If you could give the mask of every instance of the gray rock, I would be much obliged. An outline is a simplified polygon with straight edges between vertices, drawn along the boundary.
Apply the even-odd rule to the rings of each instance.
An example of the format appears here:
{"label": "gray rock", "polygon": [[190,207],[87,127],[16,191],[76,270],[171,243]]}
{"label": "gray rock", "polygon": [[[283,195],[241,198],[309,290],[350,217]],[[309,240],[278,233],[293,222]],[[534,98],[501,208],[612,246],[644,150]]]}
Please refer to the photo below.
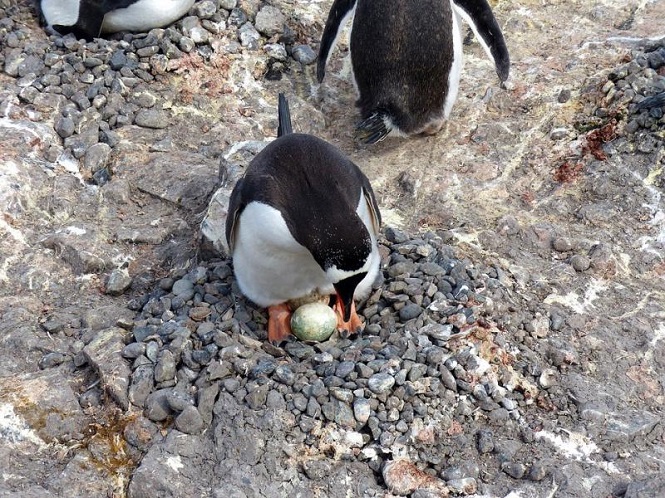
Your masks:
{"label": "gray rock", "polygon": [[57,352],[52,352],[44,355],[39,361],[38,365],[40,369],[52,368],[61,364],[65,362],[69,358],[65,354]]}
{"label": "gray rock", "polygon": [[[111,147],[105,143],[97,143],[88,148],[85,154],[83,164],[86,170],[93,174],[105,167],[111,151]],[[56,131],[60,134],[60,133],[56,127]]]}
{"label": "gray rock", "polygon": [[648,498],[661,496],[665,496],[665,474],[662,473],[658,474],[654,474],[645,479],[643,479],[629,483],[626,489],[624,496],[626,498]]}
{"label": "gray rock", "polygon": [[5,407],[3,414],[3,445],[24,441],[26,437],[25,430],[28,429],[35,432],[37,436],[47,442],[55,442],[62,440],[81,439],[88,423],[77,398],[60,369],[50,369],[36,372],[5,377],[0,377],[0,390]]}
{"label": "gray rock", "polygon": [[214,404],[220,389],[220,385],[219,382],[215,382],[210,385],[199,389],[197,396],[197,407],[203,421],[206,426],[210,425],[213,419],[213,412]]}
{"label": "gray rock", "polygon": [[583,255],[575,255],[571,257],[570,262],[571,266],[578,272],[583,272],[589,269],[591,265],[591,262],[589,258]]}
{"label": "gray rock", "polygon": [[216,4],[211,0],[203,0],[194,4],[192,8],[192,13],[197,17],[203,19],[207,19],[213,16],[217,10]]}
{"label": "gray rock", "polygon": [[278,8],[268,5],[261,8],[257,14],[255,20],[255,27],[258,32],[268,37],[281,33],[283,29],[286,18],[282,12]]}
{"label": "gray rock", "polygon": [[163,350],[156,365],[154,374],[155,382],[159,383],[169,381],[175,379],[176,373],[176,365],[175,358],[172,352],[168,350]]}
{"label": "gray rock", "polygon": [[368,381],[368,386],[371,391],[377,394],[385,393],[390,391],[394,385],[395,381],[394,377],[388,374],[384,373],[378,373],[371,376]]}
{"label": "gray rock", "polygon": [[507,474],[511,477],[515,479],[519,479],[523,478],[526,472],[526,468],[523,464],[514,462],[503,462],[501,465],[501,470]]}
{"label": "gray rock", "polygon": [[252,50],[256,50],[258,48],[258,44],[261,37],[260,33],[256,30],[252,24],[247,22],[241,26],[238,31],[238,38],[242,46],[248,48]]}
{"label": "gray rock", "polygon": [[201,433],[205,425],[201,415],[195,406],[190,405],[183,410],[175,419],[175,427],[182,432],[189,434],[197,434]]}
{"label": "gray rock", "polygon": [[295,45],[292,50],[292,55],[294,59],[304,65],[308,65],[314,63],[317,57],[316,52],[308,45],[304,45]]}
{"label": "gray rock", "polygon": [[145,407],[145,403],[153,388],[154,370],[153,365],[140,365],[132,372],[131,381],[128,394],[128,398],[131,403],[141,408]]}
{"label": "gray rock", "polygon": [[145,414],[147,418],[155,422],[160,422],[165,420],[171,416],[173,412],[172,411],[167,400],[170,389],[161,389],[150,393],[145,402]]}
{"label": "gray rock", "polygon": [[61,117],[55,120],[55,130],[61,138],[65,138],[70,137],[74,133],[75,129],[75,123],[71,118],[67,117]]}
{"label": "gray rock", "polygon": [[142,109],[136,114],[134,122],[137,125],[145,128],[162,129],[167,127],[169,123],[169,119],[168,114],[164,111],[156,109]]}
{"label": "gray rock", "polygon": [[237,0],[218,0],[218,3],[219,7],[225,10],[230,11],[235,8],[236,8],[237,4]]}
{"label": "gray rock", "polygon": [[400,320],[403,322],[413,319],[417,318],[421,314],[423,310],[421,306],[412,303],[407,305],[400,309],[399,314]]}
{"label": "gray rock", "polygon": [[362,425],[366,424],[371,414],[371,404],[369,400],[364,398],[357,398],[353,404],[353,413],[356,421]]}
{"label": "gray rock", "polygon": [[120,295],[126,291],[132,284],[132,279],[129,275],[127,268],[116,268],[111,273],[107,281],[105,290],[108,295]]}
{"label": "gray rock", "polygon": [[99,376],[102,386],[123,409],[127,409],[129,405],[128,393],[130,374],[129,366],[120,353],[124,346],[125,331],[117,327],[112,327],[101,331],[97,335],[83,350],[88,363],[92,366]]}
{"label": "gray rock", "polygon": [[457,494],[466,495],[473,495],[477,492],[477,488],[478,488],[476,479],[471,477],[467,477],[465,478],[461,478],[448,480],[446,484],[450,489],[453,493]]}

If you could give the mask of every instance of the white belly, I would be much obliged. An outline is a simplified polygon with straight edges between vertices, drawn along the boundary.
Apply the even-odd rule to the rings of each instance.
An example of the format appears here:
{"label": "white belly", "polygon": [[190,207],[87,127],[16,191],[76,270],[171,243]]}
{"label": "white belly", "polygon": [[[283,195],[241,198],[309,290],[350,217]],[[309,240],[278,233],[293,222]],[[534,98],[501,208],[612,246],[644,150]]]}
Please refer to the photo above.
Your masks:
{"label": "white belly", "polygon": [[102,32],[111,33],[119,31],[145,31],[170,24],[186,14],[193,4],[195,0],[141,0],[126,8],[115,10],[106,14],[102,28]]}
{"label": "white belly", "polygon": [[236,278],[241,290],[247,297],[260,306],[266,307],[302,297],[312,293],[331,294],[335,292],[332,283],[328,281],[325,273],[306,248],[298,243],[291,235],[279,211],[265,204],[253,202],[246,206],[239,218],[234,242],[233,261]]}

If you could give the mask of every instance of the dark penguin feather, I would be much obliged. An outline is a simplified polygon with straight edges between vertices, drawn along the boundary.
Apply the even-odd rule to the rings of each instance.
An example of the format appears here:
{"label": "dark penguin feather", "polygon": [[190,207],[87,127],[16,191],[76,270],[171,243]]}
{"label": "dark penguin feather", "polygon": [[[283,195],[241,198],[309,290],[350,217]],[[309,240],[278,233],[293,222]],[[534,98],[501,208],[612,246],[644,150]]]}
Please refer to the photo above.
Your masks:
{"label": "dark penguin feather", "polygon": [[390,131],[386,126],[385,120],[389,118],[390,114],[386,111],[377,111],[357,125],[354,135],[355,140],[362,143],[370,145],[379,142],[386,138]]}
{"label": "dark penguin feather", "polygon": [[456,5],[462,9],[474,20],[479,33],[483,40],[489,48],[495,63],[496,72],[502,82],[504,82],[509,78],[510,62],[509,53],[501,30],[491,10],[489,3],[485,0],[453,0]]}
{"label": "dark penguin feather", "polygon": [[646,98],[638,103],[636,106],[636,110],[650,109],[653,108],[665,106],[665,91],[659,94]]}
{"label": "dark penguin feather", "polygon": [[289,107],[288,102],[283,93],[279,93],[278,98],[278,137],[293,133]]}
{"label": "dark penguin feather", "polygon": [[334,266],[341,270],[354,271],[362,266],[373,249],[370,234],[356,211],[363,194],[372,214],[376,232],[380,224],[380,213],[371,185],[362,171],[337,148],[323,140],[311,135],[292,133],[287,100],[281,96],[279,104],[279,121],[282,135],[265,147],[251,162],[243,178],[238,182],[231,195],[226,225],[226,235],[229,247],[233,249],[238,220],[245,207],[252,202],[259,202],[270,206],[279,211],[293,237],[298,243],[307,248],[319,265],[325,270]]}

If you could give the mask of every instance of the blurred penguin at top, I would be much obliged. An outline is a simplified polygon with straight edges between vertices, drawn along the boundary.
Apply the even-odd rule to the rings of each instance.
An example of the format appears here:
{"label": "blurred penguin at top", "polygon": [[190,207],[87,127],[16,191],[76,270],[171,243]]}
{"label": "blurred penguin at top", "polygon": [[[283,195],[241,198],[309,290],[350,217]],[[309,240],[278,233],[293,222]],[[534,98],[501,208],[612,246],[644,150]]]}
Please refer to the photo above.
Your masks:
{"label": "blurred penguin at top", "polygon": [[502,33],[487,0],[334,0],[322,35],[317,71],[318,82],[323,81],[327,61],[347,19],[352,19],[350,39],[350,53],[354,81],[359,95],[358,102],[362,120],[356,128],[356,140],[367,143],[375,143],[389,135],[436,134],[449,115],[457,96],[462,64],[462,20],[469,24],[477,38],[494,64],[501,83],[509,77],[510,58]]}
{"label": "blurred penguin at top", "polygon": [[39,5],[47,27],[64,36],[72,32],[78,39],[91,40],[105,33],[114,33],[120,31],[146,32],[154,28],[163,27],[177,20],[188,12],[195,0],[40,0]]}

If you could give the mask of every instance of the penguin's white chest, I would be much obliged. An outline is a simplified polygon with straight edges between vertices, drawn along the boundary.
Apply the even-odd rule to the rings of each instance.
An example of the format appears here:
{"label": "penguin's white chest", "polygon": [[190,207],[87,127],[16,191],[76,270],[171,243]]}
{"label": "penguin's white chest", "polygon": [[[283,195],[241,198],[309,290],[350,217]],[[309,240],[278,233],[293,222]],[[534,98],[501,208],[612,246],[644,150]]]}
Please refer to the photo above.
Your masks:
{"label": "penguin's white chest", "polygon": [[266,307],[302,297],[315,292],[326,294],[334,294],[334,288],[322,268],[318,265],[309,251],[294,239],[279,211],[271,206],[257,202],[252,202],[245,207],[237,222],[233,253],[233,261],[236,278],[243,293],[258,305]]}
{"label": "penguin's white chest", "polygon": [[102,28],[102,32],[106,32],[111,33],[119,31],[146,31],[156,27],[163,27],[173,22],[181,17],[190,9],[195,0],[139,0],[126,8],[114,10],[106,14]]}

